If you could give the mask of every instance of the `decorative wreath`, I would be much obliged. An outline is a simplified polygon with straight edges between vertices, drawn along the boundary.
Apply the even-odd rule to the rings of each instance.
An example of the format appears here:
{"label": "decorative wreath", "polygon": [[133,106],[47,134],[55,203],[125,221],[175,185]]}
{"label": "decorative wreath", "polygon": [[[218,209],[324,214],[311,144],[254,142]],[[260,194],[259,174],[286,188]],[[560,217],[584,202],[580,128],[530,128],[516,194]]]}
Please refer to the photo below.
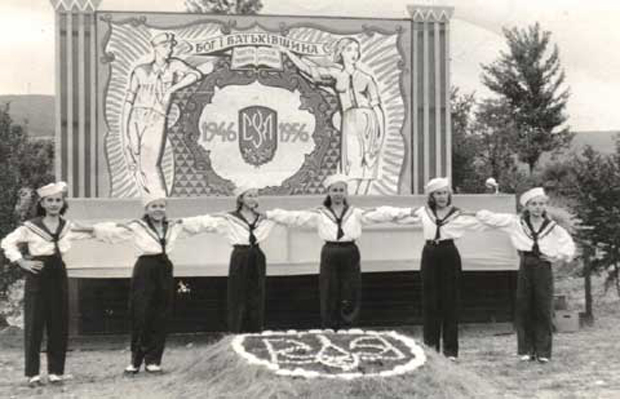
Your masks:
{"label": "decorative wreath", "polygon": [[408,373],[423,365],[426,360],[424,350],[411,338],[392,331],[365,331],[357,329],[335,331],[331,330],[288,331],[284,332],[265,331],[259,334],[244,334],[236,336],[231,343],[235,352],[252,364],[265,366],[279,375],[312,378],[320,377],[331,378],[352,379],[364,377],[386,377]]}

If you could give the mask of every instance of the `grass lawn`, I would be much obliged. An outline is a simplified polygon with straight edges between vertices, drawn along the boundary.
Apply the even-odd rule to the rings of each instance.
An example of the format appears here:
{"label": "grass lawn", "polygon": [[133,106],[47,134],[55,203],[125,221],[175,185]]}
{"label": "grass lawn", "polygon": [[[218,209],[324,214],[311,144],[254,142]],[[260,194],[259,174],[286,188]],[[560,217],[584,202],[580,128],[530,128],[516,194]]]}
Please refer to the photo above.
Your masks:
{"label": "grass lawn", "polygon": [[[516,336],[511,333],[498,334],[491,326],[464,327],[460,339],[461,349],[459,361],[454,367],[475,374],[494,385],[504,398],[620,398],[620,327],[620,302],[613,291],[602,297],[600,278],[595,285],[595,326],[583,327],[576,333],[559,333],[554,336],[553,360],[545,366],[534,362],[519,362],[516,356]],[[20,331],[5,330],[0,333],[0,398],[124,398],[166,398],[189,397],[172,392],[196,392],[196,389],[176,389],[182,384],[188,384],[184,374],[188,372],[200,353],[205,353],[216,337],[192,336],[177,336],[171,338],[164,357],[165,374],[158,376],[147,375],[143,372],[134,377],[123,377],[122,370],[130,360],[125,337],[83,338],[71,342],[67,362],[67,372],[74,377],[62,386],[27,387],[23,375],[23,357]],[[581,279],[567,279],[557,283],[556,292],[566,293],[572,308],[581,309]],[[414,329],[414,338],[420,339],[419,330]],[[42,355],[42,369],[45,370],[45,356]],[[200,380],[191,383],[201,384]]]}

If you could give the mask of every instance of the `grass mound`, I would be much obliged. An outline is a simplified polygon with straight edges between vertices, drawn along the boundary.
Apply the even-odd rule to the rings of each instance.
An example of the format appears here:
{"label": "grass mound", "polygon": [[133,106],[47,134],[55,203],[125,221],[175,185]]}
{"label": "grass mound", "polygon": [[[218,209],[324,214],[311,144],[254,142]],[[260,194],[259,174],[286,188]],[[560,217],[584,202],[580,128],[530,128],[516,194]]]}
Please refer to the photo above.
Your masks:
{"label": "grass mound", "polygon": [[172,397],[238,399],[261,398],[275,399],[288,398],[328,399],[333,398],[431,398],[462,399],[488,397],[499,397],[498,392],[493,384],[461,365],[452,363],[432,350],[425,348],[427,359],[425,364],[410,373],[384,378],[371,377],[346,380],[323,378],[308,379],[301,377],[280,376],[263,366],[251,365],[231,348],[232,336],[227,336],[217,343],[208,347],[197,349],[187,361],[187,365],[178,370],[175,377],[162,384],[161,389]]}

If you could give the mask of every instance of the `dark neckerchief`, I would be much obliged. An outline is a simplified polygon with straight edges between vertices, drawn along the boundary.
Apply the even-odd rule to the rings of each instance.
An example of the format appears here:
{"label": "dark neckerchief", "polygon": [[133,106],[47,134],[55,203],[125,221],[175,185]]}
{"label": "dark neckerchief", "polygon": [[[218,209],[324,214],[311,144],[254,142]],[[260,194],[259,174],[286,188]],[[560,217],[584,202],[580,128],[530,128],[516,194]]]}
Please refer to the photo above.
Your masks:
{"label": "dark neckerchief", "polygon": [[254,233],[260,218],[258,214],[256,214],[254,220],[250,223],[241,212],[242,211],[238,210],[231,213],[240,219],[247,224],[249,231],[249,243],[251,246],[255,246],[257,242],[257,239]]}
{"label": "dark neckerchief", "polygon": [[434,239],[434,241],[439,241],[441,237],[441,227],[447,223],[449,218],[454,214],[459,211],[459,208],[453,206],[452,205],[450,209],[447,213],[443,218],[439,218],[437,215],[436,210],[435,208],[431,208],[434,218],[434,222],[436,225],[436,233]]}
{"label": "dark neckerchief", "polygon": [[154,233],[157,237],[162,249],[162,253],[166,255],[166,239],[168,228],[168,220],[166,219],[162,220],[163,234],[160,236],[159,232],[154,225],[150,217],[144,215],[143,220]]}
{"label": "dark neckerchief", "polygon": [[337,224],[337,240],[338,240],[344,236],[344,232],[342,228],[342,225],[343,219],[347,212],[349,207],[346,203],[339,218],[335,212],[332,208],[331,206],[327,207],[327,208],[331,213],[334,217]]}
{"label": "dark neckerchief", "polygon": [[544,215],[543,220],[539,229],[537,230],[534,229],[530,219],[529,214],[526,218],[525,215],[523,218],[531,234],[531,239],[533,240],[532,253],[537,256],[540,255],[540,250],[538,242],[541,234],[545,229],[552,221]]}
{"label": "dark neckerchief", "polygon": [[57,227],[55,232],[52,232],[43,221],[43,217],[37,217],[29,221],[33,224],[33,225],[44,231],[50,237],[50,241],[52,241],[54,245],[54,254],[60,256],[60,250],[58,245],[59,239],[60,241],[60,236],[67,222],[63,217],[59,217],[59,223]]}

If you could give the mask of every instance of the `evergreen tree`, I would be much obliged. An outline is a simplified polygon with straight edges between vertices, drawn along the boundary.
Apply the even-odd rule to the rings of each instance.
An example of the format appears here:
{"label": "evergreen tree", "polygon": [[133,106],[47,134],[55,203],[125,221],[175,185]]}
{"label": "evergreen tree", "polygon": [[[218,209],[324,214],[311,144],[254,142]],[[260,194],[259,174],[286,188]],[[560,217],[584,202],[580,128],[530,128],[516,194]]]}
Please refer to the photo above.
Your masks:
{"label": "evergreen tree", "polygon": [[608,271],[608,283],[614,283],[620,295],[620,288],[619,282],[620,254],[620,136],[616,142],[616,153],[611,155],[604,155],[587,146],[580,155],[575,155],[571,161],[571,169],[574,177],[568,181],[579,183],[563,188],[572,201],[572,210],[578,219],[581,227],[577,235],[585,254],[591,257],[584,260],[592,271]]}
{"label": "evergreen tree", "polygon": [[542,31],[538,23],[536,24],[525,29],[516,28],[503,30],[508,46],[508,51],[502,51],[498,60],[488,65],[483,65],[482,82],[506,104],[516,125],[516,142],[515,147],[520,161],[527,163],[531,174],[542,153],[566,147],[572,139],[572,135],[565,124],[568,118],[565,112],[570,89],[564,87],[565,74],[561,66],[558,45],[551,47],[549,31]]}

